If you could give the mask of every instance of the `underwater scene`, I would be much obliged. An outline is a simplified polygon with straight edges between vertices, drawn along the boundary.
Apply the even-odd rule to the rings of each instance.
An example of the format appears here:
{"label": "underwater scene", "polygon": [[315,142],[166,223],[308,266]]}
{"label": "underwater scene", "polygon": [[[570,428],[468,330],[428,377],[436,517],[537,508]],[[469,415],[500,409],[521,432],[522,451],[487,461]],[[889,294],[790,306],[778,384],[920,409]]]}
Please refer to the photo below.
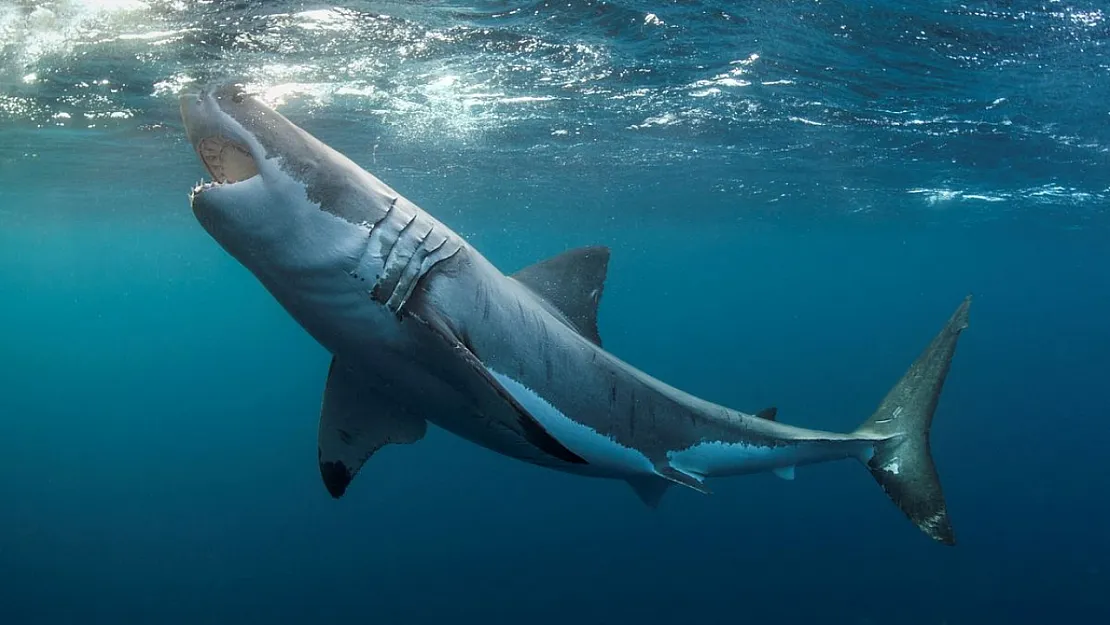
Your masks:
{"label": "underwater scene", "polygon": [[1097,625],[1110,623],[1110,210],[1110,6],[1098,0],[862,1],[839,0],[391,0],[354,2],[177,0],[0,0],[0,624],[576,624]]}

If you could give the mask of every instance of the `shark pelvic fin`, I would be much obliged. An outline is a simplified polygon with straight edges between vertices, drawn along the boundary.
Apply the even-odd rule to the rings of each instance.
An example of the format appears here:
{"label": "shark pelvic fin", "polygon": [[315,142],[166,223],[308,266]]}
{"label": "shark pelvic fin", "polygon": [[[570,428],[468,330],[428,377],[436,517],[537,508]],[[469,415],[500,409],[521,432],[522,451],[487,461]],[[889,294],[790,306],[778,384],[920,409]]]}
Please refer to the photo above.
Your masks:
{"label": "shark pelvic fin", "polygon": [[946,545],[955,545],[955,536],[949,518],[939,478],[931,455],[929,436],[932,421],[960,334],[968,325],[969,296],[958,308],[945,326],[911,366],[902,378],[888,393],[872,416],[857,430],[857,434],[879,439],[873,450],[861,457],[874,478],[897,506],[928,536]]}
{"label": "shark pelvic fin", "polygon": [[601,342],[597,327],[598,307],[606,277],[610,253],[607,247],[593,246],[573,249],[520,270],[511,277],[523,284],[539,296],[565,318],[565,322],[591,341],[600,346]]}
{"label": "shark pelvic fin", "polygon": [[322,405],[318,434],[318,456],[320,472],[328,492],[335,498],[341,497],[349,484],[368,458],[384,445],[413,443],[423,438],[427,425],[424,419],[410,414],[389,401],[383,393],[375,392],[372,384],[333,358],[329,372]]}
{"label": "shark pelvic fin", "polygon": [[650,508],[654,509],[658,507],[663,496],[672,483],[655,475],[643,475],[645,476],[628,477],[627,481],[641,501]]}

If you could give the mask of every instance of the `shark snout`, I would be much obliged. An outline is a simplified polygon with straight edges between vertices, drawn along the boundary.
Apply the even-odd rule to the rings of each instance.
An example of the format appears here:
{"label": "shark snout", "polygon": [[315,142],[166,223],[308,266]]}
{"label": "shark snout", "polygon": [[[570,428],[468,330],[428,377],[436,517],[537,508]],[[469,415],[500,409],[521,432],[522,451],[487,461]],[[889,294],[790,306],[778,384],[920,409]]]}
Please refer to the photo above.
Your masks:
{"label": "shark snout", "polygon": [[208,133],[212,134],[216,127],[206,128],[214,125],[207,122],[213,115],[212,105],[206,101],[209,97],[205,91],[200,91],[193,93],[188,93],[180,96],[179,101],[180,112],[188,140],[195,146],[197,142],[196,136]]}

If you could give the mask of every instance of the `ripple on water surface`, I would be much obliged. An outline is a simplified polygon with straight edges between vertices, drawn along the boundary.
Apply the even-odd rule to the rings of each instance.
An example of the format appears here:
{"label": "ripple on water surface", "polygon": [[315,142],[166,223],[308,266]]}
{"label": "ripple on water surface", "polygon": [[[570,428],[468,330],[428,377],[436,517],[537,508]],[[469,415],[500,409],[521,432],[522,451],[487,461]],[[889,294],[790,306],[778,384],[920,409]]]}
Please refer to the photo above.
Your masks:
{"label": "ripple on water surface", "polygon": [[90,138],[177,136],[175,95],[210,81],[234,79],[319,132],[337,130],[339,145],[364,153],[412,151],[405,163],[418,169],[438,163],[435,154],[480,154],[491,172],[528,154],[549,165],[605,170],[629,184],[656,184],[677,166],[696,165],[718,178],[720,190],[752,202],[825,201],[833,211],[868,212],[896,197],[924,209],[950,205],[974,212],[1026,200],[1057,206],[1101,206],[1107,194],[1106,162],[1110,147],[1110,82],[1105,81],[1110,24],[1097,2],[938,4],[915,8],[792,1],[746,6],[724,1],[670,4],[592,0],[452,3],[362,2],[306,9],[304,3],[177,0],[62,0],[0,4],[0,120],[9,139],[0,146],[0,162],[42,157],[25,129],[88,131]]}

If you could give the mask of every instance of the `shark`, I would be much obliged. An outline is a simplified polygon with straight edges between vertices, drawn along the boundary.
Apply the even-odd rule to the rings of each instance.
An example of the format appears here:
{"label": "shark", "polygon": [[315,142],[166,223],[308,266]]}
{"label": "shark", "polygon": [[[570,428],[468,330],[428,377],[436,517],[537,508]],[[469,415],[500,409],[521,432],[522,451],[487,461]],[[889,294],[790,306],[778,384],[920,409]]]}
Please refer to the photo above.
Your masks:
{"label": "shark", "polygon": [[969,295],[867,419],[848,434],[810,429],[780,422],[774,407],[747,414],[694,396],[658,380],[605,350],[598,332],[598,309],[609,265],[609,248],[596,246],[573,249],[510,274],[503,273],[457,233],[348,158],[290,121],[240,84],[215,84],[179,97],[186,137],[212,180],[194,185],[189,196],[195,219],[226,252],[248,270],[276,300],[332,357],[321,401],[317,441],[319,471],[328,494],[339,499],[368,460],[384,446],[414,444],[425,436],[429,423],[489,450],[532,464],[574,474],[626,481],[645,504],[656,508],[667,489],[676,486],[709,494],[709,479],[765,472],[793,480],[796,467],[844,459],[859,461],[903,513],[927,536],[949,546],[956,540],[930,448],[930,427],[960,334],[968,326]]}

